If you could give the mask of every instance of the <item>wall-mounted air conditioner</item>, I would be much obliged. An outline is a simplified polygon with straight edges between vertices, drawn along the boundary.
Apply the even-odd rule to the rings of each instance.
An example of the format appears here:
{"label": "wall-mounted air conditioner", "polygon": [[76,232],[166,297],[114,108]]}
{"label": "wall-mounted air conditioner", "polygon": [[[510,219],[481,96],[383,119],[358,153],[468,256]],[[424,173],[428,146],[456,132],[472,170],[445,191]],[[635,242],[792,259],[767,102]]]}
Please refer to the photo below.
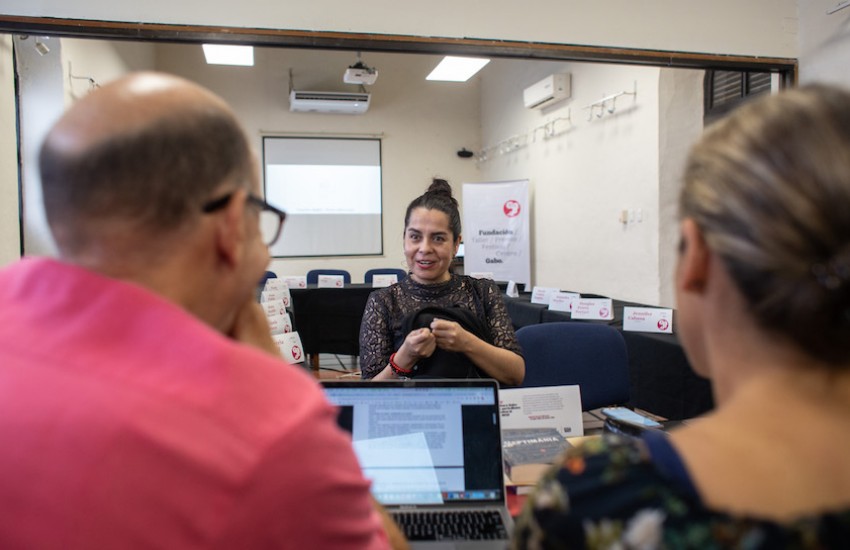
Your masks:
{"label": "wall-mounted air conditioner", "polygon": [[370,93],[331,92],[311,91],[298,91],[292,90],[290,94],[290,112],[305,112],[351,114],[362,114],[368,110],[370,102]]}
{"label": "wall-mounted air conditioner", "polygon": [[526,108],[542,108],[556,102],[570,97],[571,93],[571,75],[568,73],[553,74],[525,89],[523,93],[524,104]]}

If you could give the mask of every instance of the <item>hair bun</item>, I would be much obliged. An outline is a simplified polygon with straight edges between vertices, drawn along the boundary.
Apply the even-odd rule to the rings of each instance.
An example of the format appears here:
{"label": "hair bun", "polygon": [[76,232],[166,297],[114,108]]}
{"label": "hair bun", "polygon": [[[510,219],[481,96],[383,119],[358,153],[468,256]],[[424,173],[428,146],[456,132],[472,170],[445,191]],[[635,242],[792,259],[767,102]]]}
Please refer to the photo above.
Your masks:
{"label": "hair bun", "polygon": [[439,195],[445,196],[452,199],[452,190],[450,185],[447,180],[439,178],[433,178],[431,185],[427,188],[426,194]]}

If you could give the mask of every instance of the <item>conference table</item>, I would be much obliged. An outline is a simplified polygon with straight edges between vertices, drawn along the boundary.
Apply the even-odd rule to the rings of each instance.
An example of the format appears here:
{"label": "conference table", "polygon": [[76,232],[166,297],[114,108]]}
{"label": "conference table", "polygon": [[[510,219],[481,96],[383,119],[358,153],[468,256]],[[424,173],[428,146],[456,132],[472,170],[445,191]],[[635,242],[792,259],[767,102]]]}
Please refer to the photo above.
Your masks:
{"label": "conference table", "polygon": [[291,288],[293,329],[298,332],[305,353],[309,355],[312,368],[319,369],[318,356],[322,353],[358,356],[359,352],[359,331],[361,321],[368,297],[374,289],[371,284],[347,284],[340,288],[320,288],[311,283],[305,288]]}
{"label": "conference table", "polygon": [[[613,299],[614,320],[605,321],[572,320],[568,312],[550,311],[546,305],[530,303],[530,293],[524,293],[516,298],[504,297],[506,306],[515,328],[531,324],[560,321],[606,323],[620,331],[626,342],[629,355],[631,406],[674,420],[692,418],[712,409],[714,405],[709,382],[693,373],[676,334],[660,334],[622,331],[623,307],[647,305]],[[359,333],[361,320],[368,297],[374,289],[370,284],[348,284],[341,288],[319,288],[315,285],[291,289],[293,326],[299,333],[305,353],[309,355],[312,368],[318,370],[318,354],[359,355]],[[601,297],[593,294],[581,294],[585,297]],[[674,311],[674,328],[678,325]]]}
{"label": "conference table", "polygon": [[[547,305],[531,303],[531,293],[524,293],[515,298],[505,297],[506,307],[516,330],[530,324],[553,322],[578,322],[607,324],[618,330],[624,338],[629,356],[630,388],[630,406],[648,411],[671,420],[691,419],[714,408],[713,397],[709,381],[699,376],[693,371],[676,334],[651,333],[628,331],[623,330],[623,307],[654,307],[612,298],[613,320],[572,320],[570,312],[550,311]],[[598,298],[602,296],[581,293],[584,298]],[[673,328],[677,327],[677,313],[673,311]]]}

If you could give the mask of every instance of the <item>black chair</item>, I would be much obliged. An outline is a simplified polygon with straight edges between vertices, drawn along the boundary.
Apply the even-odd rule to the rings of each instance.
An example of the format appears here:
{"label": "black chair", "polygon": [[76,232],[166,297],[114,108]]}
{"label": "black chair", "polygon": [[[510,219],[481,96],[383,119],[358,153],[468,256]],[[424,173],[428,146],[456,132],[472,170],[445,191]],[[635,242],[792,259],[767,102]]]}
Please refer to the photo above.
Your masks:
{"label": "black chair", "polygon": [[397,281],[401,281],[403,279],[407,276],[407,271],[397,268],[376,268],[367,270],[364,276],[365,283],[369,284],[373,282],[374,275],[390,275],[395,274],[397,277]]}
{"label": "black chair", "polygon": [[349,272],[345,270],[331,269],[315,269],[308,271],[306,276],[307,284],[317,284],[319,275],[339,275],[343,276],[345,284],[351,284],[351,276]]}
{"label": "black chair", "polygon": [[630,400],[630,384],[627,349],[622,335],[609,325],[571,322],[554,322],[521,327],[516,333],[525,358],[526,372],[522,387],[534,387],[560,385],[580,385],[582,409],[586,411],[605,406],[625,404]]}

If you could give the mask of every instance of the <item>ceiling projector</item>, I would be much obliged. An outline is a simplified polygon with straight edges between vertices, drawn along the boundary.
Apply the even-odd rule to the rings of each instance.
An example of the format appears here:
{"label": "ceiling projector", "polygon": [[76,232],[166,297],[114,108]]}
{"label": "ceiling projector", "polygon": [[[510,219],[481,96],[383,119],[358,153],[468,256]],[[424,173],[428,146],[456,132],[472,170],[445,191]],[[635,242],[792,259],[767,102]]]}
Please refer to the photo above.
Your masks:
{"label": "ceiling projector", "polygon": [[344,83],[351,84],[370,85],[374,84],[377,79],[378,75],[377,69],[371,68],[359,61],[346,69],[344,76]]}

